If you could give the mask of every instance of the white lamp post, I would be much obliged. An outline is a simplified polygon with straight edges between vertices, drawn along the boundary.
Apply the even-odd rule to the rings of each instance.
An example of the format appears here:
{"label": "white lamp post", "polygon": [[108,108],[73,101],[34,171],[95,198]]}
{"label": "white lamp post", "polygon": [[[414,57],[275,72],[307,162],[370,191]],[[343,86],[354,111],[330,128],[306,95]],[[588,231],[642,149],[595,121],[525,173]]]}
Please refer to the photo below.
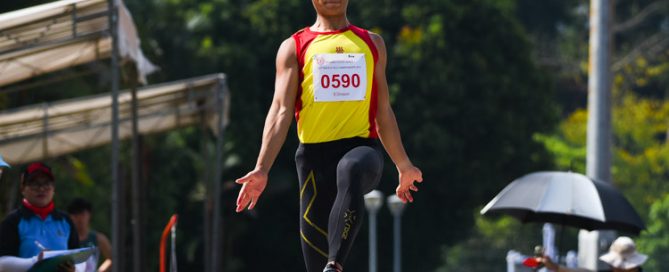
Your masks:
{"label": "white lamp post", "polygon": [[401,272],[401,216],[406,205],[401,201],[397,195],[392,195],[387,198],[387,203],[390,210],[394,218],[394,249],[393,272]]}
{"label": "white lamp post", "polygon": [[379,190],[374,190],[364,196],[365,205],[367,210],[369,214],[369,272],[377,272],[377,236],[376,217],[379,210],[383,204],[383,195]]}

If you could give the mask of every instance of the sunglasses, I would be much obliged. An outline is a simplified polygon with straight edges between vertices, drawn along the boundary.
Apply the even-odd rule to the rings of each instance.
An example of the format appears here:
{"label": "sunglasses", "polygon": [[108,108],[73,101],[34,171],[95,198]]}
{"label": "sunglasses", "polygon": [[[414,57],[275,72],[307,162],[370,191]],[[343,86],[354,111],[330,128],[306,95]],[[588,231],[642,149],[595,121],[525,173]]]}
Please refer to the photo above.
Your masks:
{"label": "sunglasses", "polygon": [[49,189],[54,187],[54,182],[50,181],[40,182],[34,181],[36,182],[31,182],[24,184],[28,187],[32,189]]}

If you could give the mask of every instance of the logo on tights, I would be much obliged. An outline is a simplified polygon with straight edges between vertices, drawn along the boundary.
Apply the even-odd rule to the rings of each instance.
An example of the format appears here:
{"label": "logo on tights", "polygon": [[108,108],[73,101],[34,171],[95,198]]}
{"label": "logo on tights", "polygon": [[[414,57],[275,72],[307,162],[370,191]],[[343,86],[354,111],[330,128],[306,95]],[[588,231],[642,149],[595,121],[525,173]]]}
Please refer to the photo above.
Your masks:
{"label": "logo on tights", "polygon": [[345,223],[342,235],[343,240],[347,240],[348,238],[349,232],[353,224],[356,219],[355,211],[353,210],[347,210],[344,215],[344,221]]}

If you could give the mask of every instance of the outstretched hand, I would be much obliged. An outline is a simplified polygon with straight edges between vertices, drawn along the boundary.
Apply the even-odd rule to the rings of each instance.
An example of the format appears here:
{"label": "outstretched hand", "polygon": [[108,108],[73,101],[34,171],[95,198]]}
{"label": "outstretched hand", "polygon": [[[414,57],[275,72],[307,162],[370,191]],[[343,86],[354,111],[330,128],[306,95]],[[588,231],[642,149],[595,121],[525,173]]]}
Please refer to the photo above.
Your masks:
{"label": "outstretched hand", "polygon": [[254,208],[257,203],[260,196],[264,190],[266,186],[268,178],[268,174],[258,169],[257,169],[250,172],[243,177],[239,178],[235,182],[243,185],[239,193],[236,204],[236,212],[240,212],[247,208],[250,210]]}
{"label": "outstretched hand", "polygon": [[414,183],[415,182],[421,183],[423,181],[422,176],[421,170],[411,164],[407,167],[403,168],[398,168],[399,176],[399,184],[396,190],[396,194],[402,202],[406,203],[414,201],[411,191],[417,192],[419,190]]}

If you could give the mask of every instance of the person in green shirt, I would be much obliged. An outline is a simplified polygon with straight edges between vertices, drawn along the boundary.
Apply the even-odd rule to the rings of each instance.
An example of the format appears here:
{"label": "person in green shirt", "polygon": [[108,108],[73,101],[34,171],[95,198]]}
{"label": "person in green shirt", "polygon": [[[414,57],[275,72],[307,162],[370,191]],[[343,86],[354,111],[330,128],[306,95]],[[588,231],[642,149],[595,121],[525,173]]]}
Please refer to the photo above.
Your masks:
{"label": "person in green shirt", "polygon": [[90,228],[90,220],[92,212],[92,206],[90,202],[82,198],[76,198],[71,201],[67,208],[67,211],[77,231],[81,247],[89,247],[93,246],[99,248],[101,254],[103,258],[103,261],[98,270],[101,272],[111,271],[112,260],[111,257],[111,244],[109,240],[105,235]]}

